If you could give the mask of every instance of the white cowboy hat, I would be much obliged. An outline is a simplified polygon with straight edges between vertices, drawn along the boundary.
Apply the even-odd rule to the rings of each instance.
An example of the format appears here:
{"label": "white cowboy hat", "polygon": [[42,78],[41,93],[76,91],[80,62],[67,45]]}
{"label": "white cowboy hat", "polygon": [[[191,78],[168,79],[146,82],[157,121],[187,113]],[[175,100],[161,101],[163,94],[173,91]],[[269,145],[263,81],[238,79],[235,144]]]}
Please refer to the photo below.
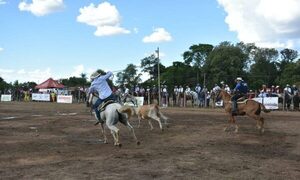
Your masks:
{"label": "white cowboy hat", "polygon": [[91,74],[90,78],[93,79],[94,79],[101,75],[102,74],[96,71],[95,72]]}
{"label": "white cowboy hat", "polygon": [[238,81],[242,81],[242,78],[241,77],[237,77],[236,80]]}

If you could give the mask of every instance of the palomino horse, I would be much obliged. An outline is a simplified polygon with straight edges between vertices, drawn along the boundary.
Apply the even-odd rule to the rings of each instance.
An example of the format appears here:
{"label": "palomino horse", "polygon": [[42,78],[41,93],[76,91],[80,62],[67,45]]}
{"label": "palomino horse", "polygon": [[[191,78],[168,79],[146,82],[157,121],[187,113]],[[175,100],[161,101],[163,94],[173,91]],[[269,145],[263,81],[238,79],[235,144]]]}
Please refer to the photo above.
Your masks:
{"label": "palomino horse", "polygon": [[[100,116],[102,121],[100,122],[101,126],[102,133],[104,138],[104,143],[107,143],[107,138],[105,133],[104,122],[111,131],[111,133],[114,139],[114,145],[117,146],[121,146],[121,144],[119,141],[119,130],[115,125],[119,122],[120,122],[126,126],[131,131],[134,138],[137,144],[139,145],[140,143],[137,139],[133,128],[128,121],[128,113],[127,115],[121,110],[120,110],[122,106],[118,103],[117,102],[113,102],[109,104],[108,104],[102,112],[100,109]],[[98,97],[92,93],[90,93],[89,98],[89,103],[93,108],[93,104],[97,101]],[[96,113],[95,116],[96,118]]]}
{"label": "palomino horse", "polygon": [[[242,102],[238,102],[237,115],[246,115],[255,120],[256,120],[256,125],[261,134],[262,133],[264,132],[264,118],[260,116],[261,111],[262,109],[265,113],[270,112],[270,111],[266,109],[264,105],[256,101],[252,100],[246,100]],[[232,104],[231,99],[231,95],[229,94],[224,90],[219,90],[221,91],[217,92],[217,99],[220,98],[223,100],[225,108],[225,110],[229,116],[229,125],[224,129],[226,131],[229,127],[231,125],[230,122],[231,123],[235,124],[235,132],[238,132],[238,125],[236,124],[235,123],[235,119],[231,112]]]}

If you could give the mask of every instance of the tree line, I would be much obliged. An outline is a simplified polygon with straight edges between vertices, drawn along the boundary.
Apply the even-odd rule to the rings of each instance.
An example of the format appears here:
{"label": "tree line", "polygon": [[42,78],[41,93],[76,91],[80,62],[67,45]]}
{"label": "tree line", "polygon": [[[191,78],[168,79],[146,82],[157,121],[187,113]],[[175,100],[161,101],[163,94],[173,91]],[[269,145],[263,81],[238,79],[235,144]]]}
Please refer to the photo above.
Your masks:
{"label": "tree line", "polygon": [[[215,84],[219,84],[222,80],[232,88],[235,83],[234,81],[236,77],[241,77],[247,82],[250,89],[259,89],[264,84],[268,86],[275,85],[283,87],[287,84],[293,84],[300,85],[300,60],[298,57],[298,51],[287,48],[280,50],[273,48],[262,48],[258,47],[253,43],[246,43],[240,42],[235,44],[225,41],[215,46],[208,44],[195,44],[190,46],[182,55],[182,60],[174,60],[171,66],[165,67],[154,53],[149,56],[141,59],[140,67],[142,72],[150,74],[149,79],[143,82],[137,66],[133,64],[128,64],[124,70],[116,74],[116,85],[125,85],[129,88],[139,85],[143,87],[157,85],[158,79],[158,62],[160,69],[160,76],[161,84],[167,85],[169,89],[177,85],[186,85],[193,87],[198,83],[211,89]],[[60,80],[61,83],[68,87],[86,87],[90,85],[90,82],[84,73],[79,77],[72,77]],[[16,81],[13,83],[7,83],[0,76],[0,89],[2,92],[6,89],[14,89],[18,88],[33,89],[36,84],[35,82],[20,83]],[[105,71],[99,69],[100,73]]]}

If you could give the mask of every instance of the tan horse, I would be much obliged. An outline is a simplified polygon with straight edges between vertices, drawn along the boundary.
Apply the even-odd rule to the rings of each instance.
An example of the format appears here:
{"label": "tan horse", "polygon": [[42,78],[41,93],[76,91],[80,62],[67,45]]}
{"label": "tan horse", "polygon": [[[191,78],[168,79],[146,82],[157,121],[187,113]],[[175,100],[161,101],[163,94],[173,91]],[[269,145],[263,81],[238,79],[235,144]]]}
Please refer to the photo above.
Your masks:
{"label": "tan horse", "polygon": [[[256,126],[260,132],[261,133],[265,132],[264,131],[264,118],[260,116],[261,110],[262,110],[266,113],[270,112],[270,111],[266,109],[264,105],[256,101],[252,100],[245,100],[241,102],[238,102],[237,113],[237,115],[244,116],[242,115],[246,115],[255,120],[256,120]],[[223,130],[225,131],[228,129],[231,124],[235,124],[235,133],[236,132],[238,132],[238,125],[236,124],[235,123],[235,118],[232,114],[231,107],[232,109],[231,95],[229,94],[224,90],[220,90],[217,94],[217,98],[221,98],[223,100],[225,108],[226,113],[229,115],[229,125]]]}

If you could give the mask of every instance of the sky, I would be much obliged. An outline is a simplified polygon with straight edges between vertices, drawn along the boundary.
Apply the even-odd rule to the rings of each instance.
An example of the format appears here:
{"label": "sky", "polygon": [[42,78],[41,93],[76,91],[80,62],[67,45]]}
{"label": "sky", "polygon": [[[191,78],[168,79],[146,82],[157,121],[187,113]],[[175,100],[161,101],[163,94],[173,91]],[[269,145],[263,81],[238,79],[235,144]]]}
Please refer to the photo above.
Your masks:
{"label": "sky", "polygon": [[108,70],[116,73],[126,68],[129,63],[139,66],[142,59],[154,53],[159,48],[161,63],[165,66],[171,66],[173,61],[183,61],[182,55],[191,45],[202,43],[216,45],[223,41],[253,43],[261,47],[290,48],[300,51],[300,0],[294,0],[165,0],[109,0],[105,1],[99,0],[0,0],[0,76],[8,83],[16,81],[23,82],[33,81],[37,83],[41,83],[50,77],[57,79],[73,77],[79,77],[83,72],[88,76],[97,69]]}

